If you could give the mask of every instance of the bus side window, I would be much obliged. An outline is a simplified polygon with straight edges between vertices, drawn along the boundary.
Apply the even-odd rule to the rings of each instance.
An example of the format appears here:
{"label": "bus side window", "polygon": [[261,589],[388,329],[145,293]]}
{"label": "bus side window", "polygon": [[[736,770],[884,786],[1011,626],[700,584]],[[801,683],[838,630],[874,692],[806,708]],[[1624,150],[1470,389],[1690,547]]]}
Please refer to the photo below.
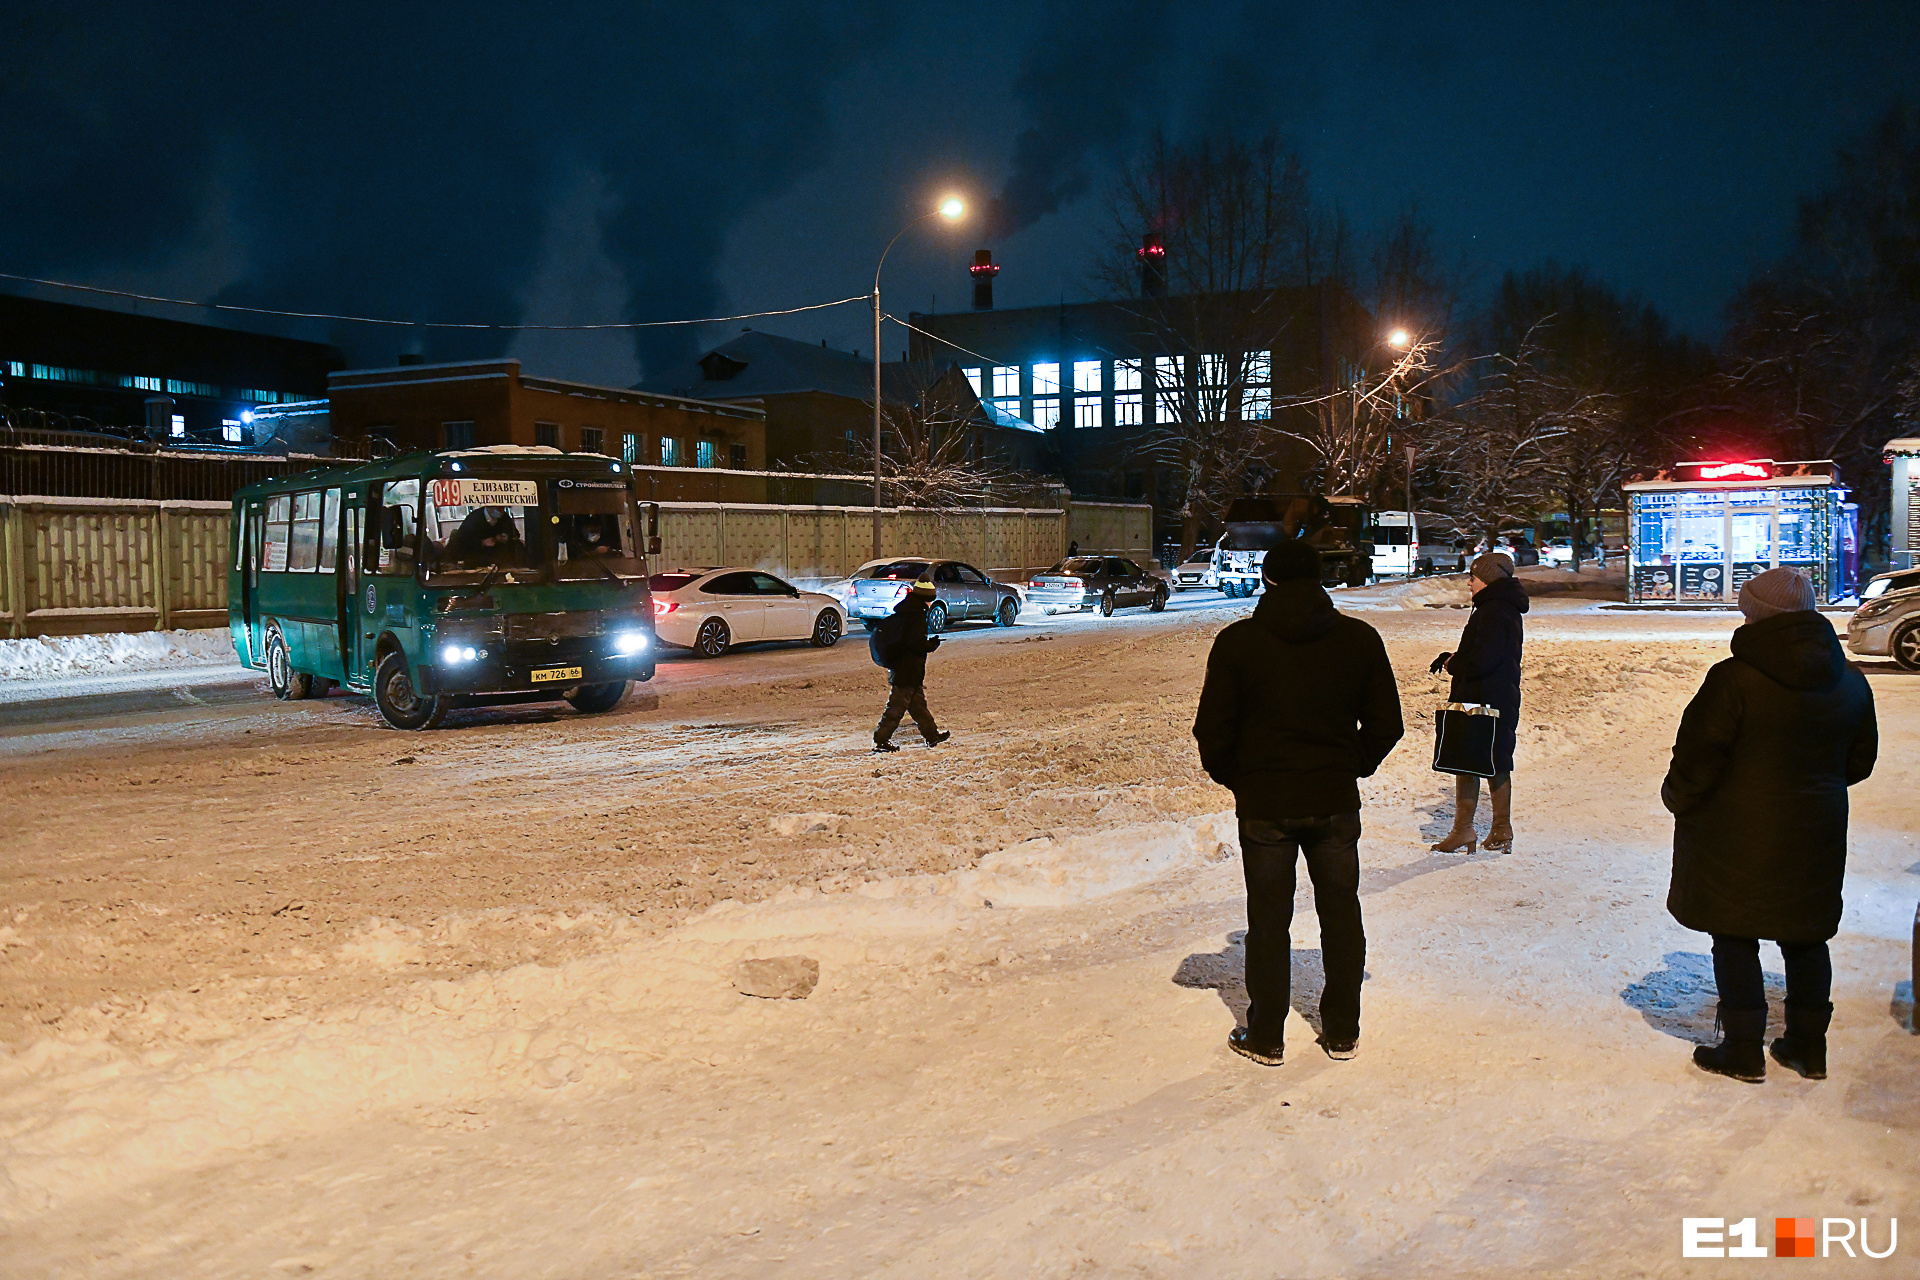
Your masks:
{"label": "bus side window", "polygon": [[321,520],[321,534],[318,567],[321,572],[332,573],[336,569],[341,509],[341,489],[329,489],[324,491],[324,505]]}
{"label": "bus side window", "polygon": [[408,479],[384,484],[377,524],[378,557],[375,572],[385,575],[412,575],[415,567],[420,491],[419,479]]}
{"label": "bus side window", "polygon": [[346,514],[347,522],[346,540],[344,548],[344,575],[347,593],[350,601],[357,596],[360,559],[363,542],[363,508],[356,506],[349,509]]}
{"label": "bus side window", "polygon": [[264,543],[261,567],[263,572],[286,572],[289,567],[289,558],[291,495],[281,494],[268,499],[264,527]]}

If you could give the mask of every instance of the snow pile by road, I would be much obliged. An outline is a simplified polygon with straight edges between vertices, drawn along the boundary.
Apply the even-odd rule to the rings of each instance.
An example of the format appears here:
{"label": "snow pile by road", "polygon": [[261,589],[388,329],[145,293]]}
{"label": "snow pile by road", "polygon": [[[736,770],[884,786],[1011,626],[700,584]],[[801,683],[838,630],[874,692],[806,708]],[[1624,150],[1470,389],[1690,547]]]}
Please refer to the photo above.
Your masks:
{"label": "snow pile by road", "polygon": [[[825,989],[841,988],[861,969],[941,948],[938,963],[971,973],[999,965],[998,947],[972,936],[1016,906],[1072,906],[1233,857],[1238,851],[1232,814],[1212,814],[1176,822],[1149,823],[1064,839],[1040,838],[987,856],[973,869],[876,881],[839,894],[798,887],[751,906],[728,899],[668,934],[554,966],[532,964],[460,977],[415,980],[385,1000],[311,1019],[298,1014],[238,1036],[175,993],[148,1002],[142,1019],[169,1032],[168,1044],[133,1052],[110,1034],[54,1035],[0,1056],[0,1221],[21,1221],[108,1185],[193,1167],[246,1147],[318,1134],[384,1110],[469,1105],[500,1097],[527,1097],[582,1080],[605,1085],[718,1036],[739,1003],[729,977],[741,959],[803,951],[821,965]],[[423,957],[421,930],[375,918],[337,956],[347,964],[391,969]],[[667,1010],[681,1036],[673,1046],[652,1037]]]}
{"label": "snow pile by road", "polygon": [[0,641],[0,680],[42,680],[163,668],[230,664],[235,660],[231,636],[226,628],[101,634]]}

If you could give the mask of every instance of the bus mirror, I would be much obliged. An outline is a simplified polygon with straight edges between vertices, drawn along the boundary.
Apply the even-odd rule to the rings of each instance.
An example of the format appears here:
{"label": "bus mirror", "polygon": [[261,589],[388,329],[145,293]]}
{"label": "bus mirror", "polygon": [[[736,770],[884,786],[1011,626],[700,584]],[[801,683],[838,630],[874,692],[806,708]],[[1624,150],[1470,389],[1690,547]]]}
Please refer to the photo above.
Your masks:
{"label": "bus mirror", "polygon": [[402,513],[403,509],[398,507],[383,507],[380,523],[380,544],[385,549],[399,549],[403,546],[402,526],[403,518]]}
{"label": "bus mirror", "polygon": [[659,503],[654,502],[646,502],[641,505],[646,524],[646,531],[652,542],[653,553],[658,554],[659,517],[660,513]]}
{"label": "bus mirror", "polygon": [[662,539],[657,533],[650,536],[648,540],[648,555],[657,557],[662,554]]}

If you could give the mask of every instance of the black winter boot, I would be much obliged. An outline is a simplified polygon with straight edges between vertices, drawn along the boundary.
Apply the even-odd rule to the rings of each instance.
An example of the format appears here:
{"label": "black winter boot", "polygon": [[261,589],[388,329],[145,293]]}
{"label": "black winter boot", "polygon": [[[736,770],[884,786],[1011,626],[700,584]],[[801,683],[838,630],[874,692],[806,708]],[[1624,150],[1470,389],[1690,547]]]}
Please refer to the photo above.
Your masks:
{"label": "black winter boot", "polygon": [[1746,1082],[1759,1083],[1765,1080],[1765,1054],[1763,1045],[1768,1013],[1764,1008],[1756,1010],[1719,1010],[1717,1021],[1724,1035],[1719,1046],[1699,1046],[1694,1050],[1693,1059],[1703,1070]]}
{"label": "black winter boot", "polygon": [[1785,1006],[1786,1033],[1772,1042],[1771,1053],[1776,1061],[1810,1080],[1824,1080],[1827,1076],[1826,1034],[1829,1028],[1833,1009],[1831,1003],[1811,1004],[1788,1001]]}

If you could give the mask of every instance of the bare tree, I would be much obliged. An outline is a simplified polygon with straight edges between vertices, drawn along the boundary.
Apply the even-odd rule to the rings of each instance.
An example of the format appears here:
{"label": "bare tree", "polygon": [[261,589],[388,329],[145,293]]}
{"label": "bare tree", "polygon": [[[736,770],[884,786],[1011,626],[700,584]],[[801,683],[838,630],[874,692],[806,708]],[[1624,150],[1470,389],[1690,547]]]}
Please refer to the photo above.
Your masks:
{"label": "bare tree", "polygon": [[[1139,453],[1142,459],[1176,475],[1183,555],[1192,552],[1200,525],[1217,518],[1229,498],[1265,481],[1274,455],[1271,354],[1287,327],[1299,320],[1299,288],[1314,278],[1316,242],[1304,166],[1272,137],[1253,142],[1230,138],[1171,144],[1162,136],[1120,174],[1110,201],[1115,250],[1096,268],[1102,286],[1138,325],[1138,351],[1157,353],[1138,367],[1141,384],[1153,396],[1154,422]],[[1142,232],[1154,233],[1157,243],[1141,245]]]}

